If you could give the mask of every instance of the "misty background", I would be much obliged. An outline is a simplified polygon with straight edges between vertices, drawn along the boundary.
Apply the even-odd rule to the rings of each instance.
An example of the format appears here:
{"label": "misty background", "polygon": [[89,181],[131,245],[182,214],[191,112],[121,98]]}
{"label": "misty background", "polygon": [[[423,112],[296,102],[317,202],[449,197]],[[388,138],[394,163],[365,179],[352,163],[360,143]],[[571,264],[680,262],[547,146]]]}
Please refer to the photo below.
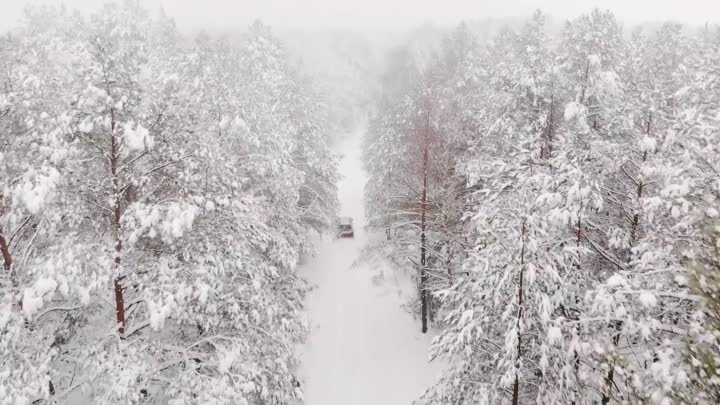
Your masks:
{"label": "misty background", "polygon": [[[462,20],[470,19],[524,17],[539,7],[544,13],[561,19],[572,18],[595,7],[612,10],[620,20],[633,24],[672,20],[693,24],[718,21],[720,17],[720,2],[712,0],[554,0],[550,1],[528,0],[488,1],[448,0],[440,2],[436,0],[255,0],[137,0],[147,8],[163,8],[167,14],[175,19],[180,29],[187,30],[209,29],[214,30],[230,30],[241,29],[255,19],[259,19],[279,30],[308,30],[312,31],[334,29],[362,31],[392,31],[405,30],[426,22],[442,25],[453,25]],[[20,19],[24,5],[34,3],[64,4],[69,8],[91,10],[100,6],[104,2],[96,0],[3,0],[0,9],[0,30],[6,30]]]}
{"label": "misty background", "polygon": [[[336,0],[134,0],[145,9],[172,18],[179,30],[191,37],[199,32],[239,39],[254,21],[259,20],[270,27],[274,35],[280,39],[288,53],[290,64],[309,78],[327,107],[337,132],[349,131],[366,119],[376,100],[382,86],[388,87],[387,79],[382,77],[393,54],[403,48],[408,49],[418,66],[424,66],[442,47],[442,39],[463,21],[480,41],[489,41],[505,26],[519,28],[536,9],[542,10],[549,33],[559,33],[566,22],[594,8],[612,11],[624,28],[624,36],[639,26],[655,31],[666,20],[684,24],[691,30],[720,21],[720,2],[713,0],[508,0],[504,1],[434,0],[370,0],[360,1]],[[0,33],[9,31],[23,23],[24,7],[47,4],[88,13],[98,10],[105,2],[101,0],[0,0]]]}
{"label": "misty background", "polygon": [[[720,1],[712,0],[507,0],[503,1],[437,0],[202,0],[133,0],[150,12],[172,18],[178,30],[190,38],[201,32],[238,41],[253,22],[259,20],[268,25],[287,51],[290,65],[310,79],[327,107],[336,132],[350,131],[371,115],[381,87],[392,86],[393,78],[383,78],[394,53],[409,51],[418,67],[425,66],[442,47],[442,40],[461,23],[465,23],[470,32],[481,41],[491,41],[503,27],[519,28],[537,8],[543,12],[548,33],[560,33],[565,23],[595,8],[612,11],[624,29],[623,34],[629,36],[633,29],[640,27],[653,31],[667,21],[682,23],[690,30],[699,30],[706,25],[720,22]],[[0,0],[0,33],[8,32],[23,23],[24,9],[28,6],[48,5],[62,6],[69,11],[78,10],[83,13],[95,12],[106,2],[102,0]]]}

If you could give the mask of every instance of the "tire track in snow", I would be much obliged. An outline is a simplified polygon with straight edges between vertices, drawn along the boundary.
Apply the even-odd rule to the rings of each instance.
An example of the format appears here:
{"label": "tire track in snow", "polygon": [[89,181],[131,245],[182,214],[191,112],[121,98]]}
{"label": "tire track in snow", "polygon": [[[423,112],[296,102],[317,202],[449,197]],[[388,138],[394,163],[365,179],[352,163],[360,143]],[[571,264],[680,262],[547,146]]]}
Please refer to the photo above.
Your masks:
{"label": "tire track in snow", "polygon": [[340,165],[342,180],[339,186],[339,197],[342,205],[341,214],[354,217],[355,238],[339,240],[326,236],[321,241],[316,255],[299,270],[316,288],[307,297],[306,307],[310,328],[310,335],[301,352],[301,366],[299,372],[305,394],[305,405],[409,405],[433,383],[440,369],[438,364],[429,364],[427,360],[431,336],[420,334],[420,324],[400,308],[404,294],[389,294],[388,291],[406,288],[411,284],[400,285],[397,278],[387,278],[385,282],[393,285],[376,286],[372,282],[373,269],[362,263],[353,267],[368,239],[364,229],[363,189],[365,181],[361,160],[361,144],[363,132],[359,131],[342,143],[337,151],[344,155]]}

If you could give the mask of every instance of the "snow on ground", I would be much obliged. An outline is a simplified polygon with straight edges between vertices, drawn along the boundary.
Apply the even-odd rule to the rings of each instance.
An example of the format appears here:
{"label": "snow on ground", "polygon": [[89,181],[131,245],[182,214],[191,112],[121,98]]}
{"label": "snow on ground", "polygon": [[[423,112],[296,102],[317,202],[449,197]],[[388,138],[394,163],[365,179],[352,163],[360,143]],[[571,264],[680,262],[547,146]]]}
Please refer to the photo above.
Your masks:
{"label": "snow on ground", "polygon": [[428,349],[432,336],[420,334],[420,324],[401,308],[408,294],[412,294],[412,284],[399,278],[386,277],[380,286],[372,282],[374,271],[365,263],[356,261],[368,238],[364,229],[363,188],[365,180],[361,162],[362,132],[357,132],[339,145],[338,152],[344,155],[340,169],[344,177],[339,186],[339,196],[342,204],[341,215],[354,218],[355,238],[338,240],[326,235],[319,245],[317,254],[301,267],[300,272],[316,287],[307,298],[307,314],[311,331],[308,341],[301,351],[302,364],[299,374],[305,394],[305,405],[409,405],[433,384],[440,371],[440,365],[428,362]]}

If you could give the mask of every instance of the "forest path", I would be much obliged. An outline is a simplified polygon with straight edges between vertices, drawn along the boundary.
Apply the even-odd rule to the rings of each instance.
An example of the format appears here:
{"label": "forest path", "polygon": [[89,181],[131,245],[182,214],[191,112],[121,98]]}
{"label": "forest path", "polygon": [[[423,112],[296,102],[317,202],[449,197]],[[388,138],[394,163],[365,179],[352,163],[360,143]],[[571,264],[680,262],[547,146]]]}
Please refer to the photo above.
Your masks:
{"label": "forest path", "polygon": [[317,254],[301,267],[300,272],[315,288],[305,300],[311,335],[301,351],[301,367],[299,373],[305,395],[305,405],[409,405],[433,383],[439,371],[439,365],[428,363],[428,349],[432,336],[420,334],[420,323],[400,307],[415,290],[411,281],[387,276],[381,283],[373,282],[373,275],[378,273],[365,262],[355,263],[370,236],[364,230],[365,220],[363,198],[363,189],[366,179],[361,160],[362,129],[341,142],[336,149],[343,157],[340,163],[341,181],[339,188],[342,216],[351,216],[354,220],[355,238],[338,240],[326,235],[319,243]]}

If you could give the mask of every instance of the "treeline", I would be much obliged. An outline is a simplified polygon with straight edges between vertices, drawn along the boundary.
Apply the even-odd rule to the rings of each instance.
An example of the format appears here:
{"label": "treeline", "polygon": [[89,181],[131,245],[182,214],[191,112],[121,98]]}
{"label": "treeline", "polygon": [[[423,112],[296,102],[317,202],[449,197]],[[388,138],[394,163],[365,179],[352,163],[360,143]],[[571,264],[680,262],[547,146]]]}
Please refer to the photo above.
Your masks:
{"label": "treeline", "polygon": [[538,11],[519,29],[501,29],[493,40],[481,43],[464,24],[447,36],[434,56],[421,60],[413,48],[400,49],[390,55],[379,116],[372,122],[364,153],[370,179],[365,191],[371,225],[384,231],[394,260],[417,275],[419,291],[418,309],[424,330],[434,322],[440,330],[432,348],[432,357],[445,357],[449,365],[441,380],[424,394],[420,404],[714,404],[720,402],[720,328],[718,320],[716,231],[706,229],[718,216],[720,187],[720,29],[714,25],[695,30],[669,21],[651,33],[638,28],[626,33],[611,12],[596,10],[567,22],[559,35],[547,35],[543,15]]}
{"label": "treeline", "polygon": [[179,35],[171,19],[152,16],[131,1],[108,5],[89,17],[55,8],[30,8],[22,27],[0,38],[0,248],[4,265],[0,288],[0,402],[11,404],[77,403],[268,404],[286,403],[301,395],[291,374],[296,363],[293,345],[303,339],[307,328],[299,313],[307,287],[294,272],[301,253],[309,248],[306,232],[325,227],[336,208],[336,163],[326,144],[326,113],[302,77],[287,66],[285,52],[266,26],[256,22],[240,40],[215,39],[203,34],[192,40]]}

